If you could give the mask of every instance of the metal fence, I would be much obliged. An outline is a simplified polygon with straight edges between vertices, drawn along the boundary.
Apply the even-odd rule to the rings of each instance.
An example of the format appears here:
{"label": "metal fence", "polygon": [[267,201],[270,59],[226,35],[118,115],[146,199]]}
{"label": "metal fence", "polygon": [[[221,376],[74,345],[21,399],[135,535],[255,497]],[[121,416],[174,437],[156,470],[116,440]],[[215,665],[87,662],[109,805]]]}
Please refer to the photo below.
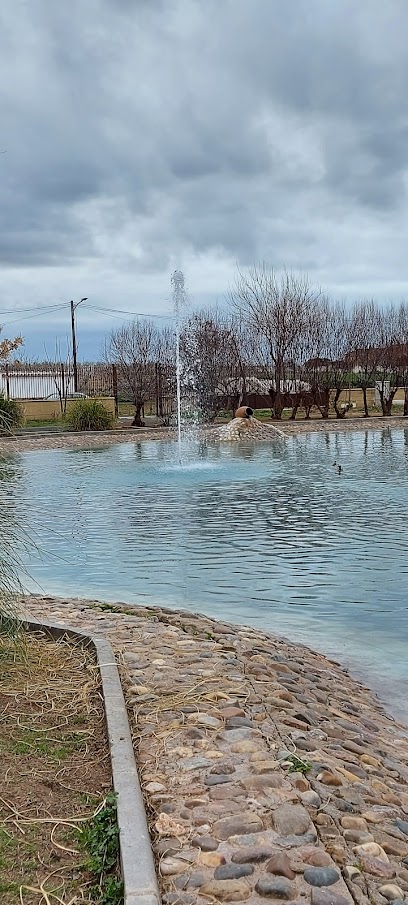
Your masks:
{"label": "metal fence", "polygon": [[117,387],[116,370],[115,365],[77,364],[76,382],[73,364],[53,363],[42,365],[20,365],[6,364],[0,367],[0,392],[8,398],[12,398],[24,400],[38,400],[67,398],[75,392],[89,397],[107,396],[117,398]]}

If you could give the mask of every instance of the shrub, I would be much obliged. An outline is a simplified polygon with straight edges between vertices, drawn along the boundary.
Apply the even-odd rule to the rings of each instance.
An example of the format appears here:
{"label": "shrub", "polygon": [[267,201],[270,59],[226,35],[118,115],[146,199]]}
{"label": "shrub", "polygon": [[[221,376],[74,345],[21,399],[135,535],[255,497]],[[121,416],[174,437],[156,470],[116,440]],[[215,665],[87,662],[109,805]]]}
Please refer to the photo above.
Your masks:
{"label": "shrub", "polygon": [[109,413],[101,402],[96,400],[89,399],[87,400],[78,400],[70,408],[66,415],[66,421],[72,431],[99,431],[111,429],[114,423],[113,415]]}
{"label": "shrub", "polygon": [[13,399],[8,399],[2,394],[0,394],[0,434],[10,433],[22,424],[24,419],[23,415],[23,411],[19,403]]}

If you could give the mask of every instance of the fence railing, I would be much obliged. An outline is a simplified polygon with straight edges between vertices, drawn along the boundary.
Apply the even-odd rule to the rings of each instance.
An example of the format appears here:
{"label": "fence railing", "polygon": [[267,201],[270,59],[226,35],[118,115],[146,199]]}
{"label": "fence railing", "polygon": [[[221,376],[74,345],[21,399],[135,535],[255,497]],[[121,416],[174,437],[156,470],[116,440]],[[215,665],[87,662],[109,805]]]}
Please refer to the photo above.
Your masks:
{"label": "fence railing", "polygon": [[[66,398],[74,393],[74,368],[72,364],[58,363],[53,364],[26,366],[7,364],[0,366],[0,392],[8,398],[31,400],[57,399]],[[117,398],[117,384],[116,369],[114,365],[77,364],[77,393],[90,397],[105,396]]]}

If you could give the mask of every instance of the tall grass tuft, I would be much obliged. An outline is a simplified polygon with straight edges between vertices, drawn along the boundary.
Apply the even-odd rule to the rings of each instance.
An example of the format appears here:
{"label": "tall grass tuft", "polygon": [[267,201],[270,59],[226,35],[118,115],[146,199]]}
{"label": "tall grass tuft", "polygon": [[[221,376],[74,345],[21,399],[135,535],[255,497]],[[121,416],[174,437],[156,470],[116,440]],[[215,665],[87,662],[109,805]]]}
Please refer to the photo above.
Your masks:
{"label": "tall grass tuft", "polygon": [[7,478],[7,462],[0,462],[0,474],[0,634],[5,633],[9,636],[18,635],[21,624],[18,614],[18,600],[23,592],[20,576],[24,570],[21,555],[24,549],[28,550],[31,545],[18,518],[10,508],[9,487],[9,482]]}
{"label": "tall grass tuft", "polygon": [[10,434],[23,423],[24,419],[22,407],[15,399],[8,399],[0,392],[0,434]]}
{"label": "tall grass tuft", "polygon": [[76,431],[99,431],[112,429],[114,422],[112,414],[108,412],[103,404],[97,400],[87,399],[89,400],[79,400],[73,404],[66,416],[67,423],[71,430]]}

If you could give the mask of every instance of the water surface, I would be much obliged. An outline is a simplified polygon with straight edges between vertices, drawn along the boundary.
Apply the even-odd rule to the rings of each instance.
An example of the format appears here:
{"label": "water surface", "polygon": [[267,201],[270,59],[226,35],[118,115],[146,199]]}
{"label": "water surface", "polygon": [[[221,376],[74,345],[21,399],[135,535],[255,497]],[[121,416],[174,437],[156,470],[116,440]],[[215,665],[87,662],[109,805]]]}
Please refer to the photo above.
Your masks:
{"label": "water surface", "polygon": [[[408,431],[387,430],[336,434],[308,434],[258,445],[196,444],[186,449],[184,467],[178,467],[176,445],[169,442],[129,442],[101,449],[33,451],[3,462],[0,473],[0,503],[23,522],[38,545],[28,564],[31,590],[58,594],[174,606],[280,633],[336,656],[374,686],[396,713],[408,715],[408,624],[407,579]],[[341,463],[344,471],[339,476],[333,462]]]}

